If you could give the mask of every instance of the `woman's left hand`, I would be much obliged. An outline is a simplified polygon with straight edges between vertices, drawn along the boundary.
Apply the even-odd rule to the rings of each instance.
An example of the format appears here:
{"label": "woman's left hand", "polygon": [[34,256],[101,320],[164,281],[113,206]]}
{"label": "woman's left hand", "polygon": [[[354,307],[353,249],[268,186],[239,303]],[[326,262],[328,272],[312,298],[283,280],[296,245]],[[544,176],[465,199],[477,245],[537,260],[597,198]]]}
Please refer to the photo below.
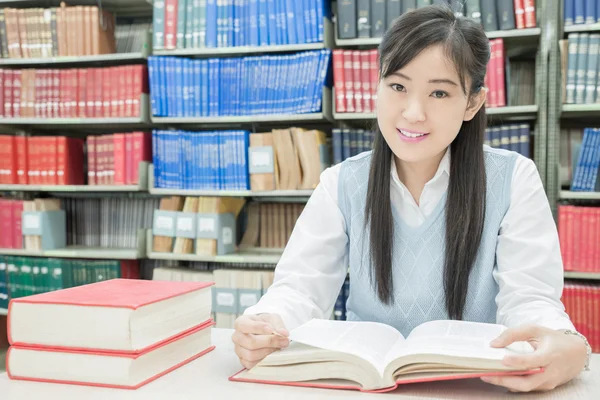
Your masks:
{"label": "woman's left hand", "polygon": [[503,332],[498,338],[491,342],[491,346],[499,348],[505,347],[516,341],[528,341],[536,351],[528,354],[506,356],[503,360],[504,365],[521,369],[545,368],[543,372],[524,376],[507,376],[485,377],[480,378],[485,382],[505,387],[512,391],[518,392],[541,391],[551,390],[569,381],[580,373],[584,368],[587,356],[585,342],[580,338],[573,335],[567,335],[562,331],[549,329],[536,325],[529,325],[516,328],[510,328]]}

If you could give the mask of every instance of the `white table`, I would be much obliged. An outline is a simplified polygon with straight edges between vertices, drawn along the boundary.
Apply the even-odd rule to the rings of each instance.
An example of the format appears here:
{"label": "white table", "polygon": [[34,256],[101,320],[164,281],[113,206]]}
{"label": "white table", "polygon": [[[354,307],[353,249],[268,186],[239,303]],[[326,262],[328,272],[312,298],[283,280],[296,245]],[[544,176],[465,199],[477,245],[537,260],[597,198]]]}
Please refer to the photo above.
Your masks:
{"label": "white table", "polygon": [[[11,381],[5,373],[0,375],[0,400],[7,400],[101,400],[122,400],[145,399],[175,400],[182,399],[268,400],[319,399],[346,399],[350,398],[371,399],[382,399],[391,395],[399,399],[516,399],[515,395],[508,392],[502,388],[486,384],[477,379],[448,382],[440,382],[406,385],[389,394],[373,394],[348,391],[233,382],[228,381],[228,377],[242,369],[233,351],[233,346],[230,339],[233,330],[213,329],[212,339],[217,348],[210,353],[179,369],[135,391],[20,381]],[[575,380],[551,392],[543,393],[521,394],[518,398],[586,400],[600,399],[600,355],[594,355],[591,372],[584,372]]]}

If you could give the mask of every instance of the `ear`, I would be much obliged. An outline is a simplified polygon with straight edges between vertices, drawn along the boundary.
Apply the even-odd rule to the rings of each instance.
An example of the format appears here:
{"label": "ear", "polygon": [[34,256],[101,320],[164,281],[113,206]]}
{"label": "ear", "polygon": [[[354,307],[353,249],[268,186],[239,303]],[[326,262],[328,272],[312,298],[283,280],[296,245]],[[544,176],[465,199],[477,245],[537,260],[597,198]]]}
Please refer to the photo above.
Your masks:
{"label": "ear", "polygon": [[471,97],[463,118],[464,121],[470,121],[476,114],[484,104],[487,97],[488,88],[482,87],[477,94]]}

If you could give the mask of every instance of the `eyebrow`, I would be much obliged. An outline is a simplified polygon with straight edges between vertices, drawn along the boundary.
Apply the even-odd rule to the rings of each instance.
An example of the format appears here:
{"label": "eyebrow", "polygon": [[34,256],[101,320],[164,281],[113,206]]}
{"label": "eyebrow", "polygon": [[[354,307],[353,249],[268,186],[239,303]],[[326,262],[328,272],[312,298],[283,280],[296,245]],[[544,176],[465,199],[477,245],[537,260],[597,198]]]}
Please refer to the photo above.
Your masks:
{"label": "eyebrow", "polygon": [[[442,83],[453,85],[458,87],[459,85],[453,81],[449,79],[433,79],[429,80],[429,83],[435,83],[439,84]],[[411,81],[412,79],[409,77],[405,75],[400,72],[394,72],[390,75],[395,75],[401,78]]]}

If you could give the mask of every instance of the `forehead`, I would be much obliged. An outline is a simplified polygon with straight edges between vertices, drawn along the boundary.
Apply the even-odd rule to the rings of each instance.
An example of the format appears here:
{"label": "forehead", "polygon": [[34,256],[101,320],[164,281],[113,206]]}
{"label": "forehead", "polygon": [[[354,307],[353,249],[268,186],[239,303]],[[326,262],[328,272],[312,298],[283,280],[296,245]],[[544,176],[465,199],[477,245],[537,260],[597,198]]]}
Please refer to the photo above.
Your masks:
{"label": "forehead", "polygon": [[427,48],[422,51],[407,64],[396,72],[401,72],[415,80],[448,79],[454,80],[457,83],[459,83],[459,76],[454,62],[447,55],[443,46],[439,45],[435,45]]}

